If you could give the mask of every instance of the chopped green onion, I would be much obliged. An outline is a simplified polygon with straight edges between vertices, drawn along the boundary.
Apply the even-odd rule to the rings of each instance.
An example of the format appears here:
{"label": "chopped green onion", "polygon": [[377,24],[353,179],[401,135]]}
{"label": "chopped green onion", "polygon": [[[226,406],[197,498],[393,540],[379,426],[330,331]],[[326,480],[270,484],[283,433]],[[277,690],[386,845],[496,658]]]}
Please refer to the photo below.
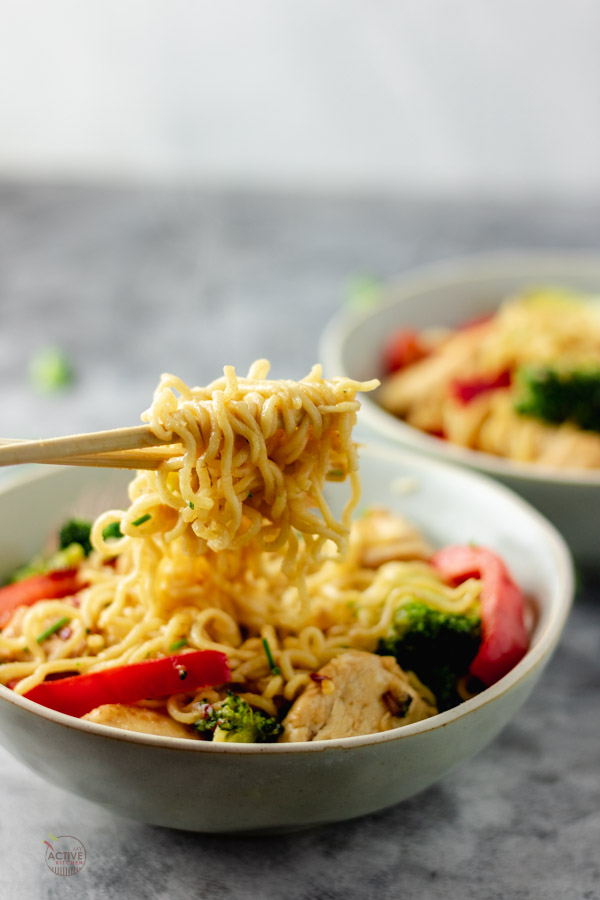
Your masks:
{"label": "chopped green onion", "polygon": [[380,302],[382,295],[382,283],[369,275],[362,274],[355,277],[348,286],[347,291],[348,301],[351,306],[357,309],[363,309],[375,306]]}
{"label": "chopped green onion", "polygon": [[104,528],[102,532],[103,539],[105,540],[113,538],[118,539],[122,538],[123,534],[120,527],[120,522],[114,521]]}
{"label": "chopped green onion", "polygon": [[141,516],[132,523],[133,527],[138,527],[146,522],[151,519],[151,515],[148,513]]}
{"label": "chopped green onion", "polygon": [[49,393],[62,390],[70,386],[74,380],[74,371],[70,361],[62,349],[50,346],[41,349],[35,355],[30,363],[29,372],[31,383],[36,390],[41,393]]}
{"label": "chopped green onion", "polygon": [[176,651],[187,645],[187,638],[183,638],[171,644],[168,649],[172,652]]}
{"label": "chopped green onion", "polygon": [[252,492],[248,492],[247,497],[247,499],[249,499],[253,497],[253,493]]}
{"label": "chopped green onion", "polygon": [[335,468],[337,469],[332,469],[327,472],[327,478],[344,478],[344,471],[340,468]]}
{"label": "chopped green onion", "polygon": [[193,510],[195,508],[194,505],[193,501],[188,501],[188,504],[189,508]]}
{"label": "chopped green onion", "polygon": [[60,630],[71,621],[69,617],[65,616],[60,619],[50,626],[36,638],[37,643],[40,644]]}
{"label": "chopped green onion", "polygon": [[262,641],[263,646],[271,671],[272,675],[277,675],[281,674],[281,670],[275,663],[269,643],[267,639],[263,638]]}

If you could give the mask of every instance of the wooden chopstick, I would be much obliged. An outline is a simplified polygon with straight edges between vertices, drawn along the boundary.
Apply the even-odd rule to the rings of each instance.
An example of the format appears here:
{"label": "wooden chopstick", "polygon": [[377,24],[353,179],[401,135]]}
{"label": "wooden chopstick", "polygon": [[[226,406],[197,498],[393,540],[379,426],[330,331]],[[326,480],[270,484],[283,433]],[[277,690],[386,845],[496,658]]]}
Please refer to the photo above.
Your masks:
{"label": "wooden chopstick", "polygon": [[[157,468],[160,464],[174,455],[178,455],[179,444],[173,447],[173,442],[157,438],[147,425],[32,441],[25,441],[10,439],[0,440],[0,466],[27,463],[37,463],[111,466],[118,468]],[[150,449],[171,446],[170,452],[164,449],[160,452]]]}
{"label": "wooden chopstick", "polygon": [[[104,454],[93,454],[44,460],[44,463],[55,465],[63,465],[129,469],[136,470],[140,469],[157,470],[164,463],[172,460],[183,453],[181,445],[174,445],[172,450],[157,448],[149,448],[138,450],[130,450],[118,452],[108,452]],[[174,468],[179,468],[181,464],[176,464]]]}

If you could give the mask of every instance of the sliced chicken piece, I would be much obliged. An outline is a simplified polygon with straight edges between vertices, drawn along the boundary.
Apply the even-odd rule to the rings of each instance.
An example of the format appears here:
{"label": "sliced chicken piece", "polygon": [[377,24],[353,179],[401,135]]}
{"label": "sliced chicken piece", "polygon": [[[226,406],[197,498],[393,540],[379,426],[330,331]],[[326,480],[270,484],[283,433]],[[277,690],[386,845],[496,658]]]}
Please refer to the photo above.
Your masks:
{"label": "sliced chicken piece", "polygon": [[396,560],[428,560],[432,554],[432,549],[417,530],[400,516],[381,508],[373,508],[364,516],[353,523],[351,535],[351,552],[361,566],[368,568],[378,568],[385,563]]}
{"label": "sliced chicken piece", "polygon": [[198,735],[181,723],[156,710],[142,707],[119,704],[106,704],[98,707],[85,714],[82,719],[127,730],[161,736],[194,739],[201,739]]}
{"label": "sliced chicken piece", "polygon": [[429,717],[437,712],[430,695],[426,699],[413,685],[392,657],[383,657],[368,652],[352,650],[341,654],[330,661],[317,673],[319,681],[311,683],[294,703],[283,723],[284,731],[279,741],[290,742],[340,738],[384,731]]}

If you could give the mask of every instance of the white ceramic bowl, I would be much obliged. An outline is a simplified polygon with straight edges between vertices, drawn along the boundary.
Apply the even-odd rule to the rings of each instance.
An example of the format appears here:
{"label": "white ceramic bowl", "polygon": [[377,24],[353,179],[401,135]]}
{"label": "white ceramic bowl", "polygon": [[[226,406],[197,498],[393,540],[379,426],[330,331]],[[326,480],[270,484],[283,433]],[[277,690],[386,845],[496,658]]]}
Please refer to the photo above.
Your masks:
{"label": "white ceramic bowl", "polygon": [[[600,257],[587,254],[546,252],[466,258],[434,265],[414,271],[384,291],[380,304],[359,312],[343,311],[328,324],[321,339],[320,357],[328,375],[347,375],[362,381],[381,375],[381,355],[384,342],[394,330],[405,327],[454,326],[494,310],[503,299],[526,285],[559,284],[600,296]],[[566,538],[579,563],[600,567],[600,471],[550,470],[531,464],[515,462],[441,441],[403,422],[382,408],[368,395],[362,395],[361,423],[385,439],[447,461],[470,467],[491,475],[522,495],[552,521]]]}
{"label": "white ceramic bowl", "polygon": [[[131,733],[52,712],[0,686],[0,743],[24,764],[53,783],[120,814],[154,824],[206,832],[272,832],[293,830],[355,817],[386,807],[417,793],[490,742],[527,698],[559,639],[572,599],[572,577],[569,554],[560,536],[536,511],[505,489],[480,476],[391,448],[368,448],[361,452],[364,503],[385,504],[412,519],[436,545],[474,540],[499,552],[531,599],[535,615],[531,648],[518,665],[497,684],[456,708],[422,722],[380,734],[313,743],[248,745],[204,743]],[[0,488],[0,521],[5,522],[0,554],[0,572],[6,572],[38,550],[47,535],[66,516],[88,510],[95,494],[111,494],[126,483],[121,473],[66,468],[46,474],[30,473]],[[343,486],[333,485],[330,497],[339,506]]]}

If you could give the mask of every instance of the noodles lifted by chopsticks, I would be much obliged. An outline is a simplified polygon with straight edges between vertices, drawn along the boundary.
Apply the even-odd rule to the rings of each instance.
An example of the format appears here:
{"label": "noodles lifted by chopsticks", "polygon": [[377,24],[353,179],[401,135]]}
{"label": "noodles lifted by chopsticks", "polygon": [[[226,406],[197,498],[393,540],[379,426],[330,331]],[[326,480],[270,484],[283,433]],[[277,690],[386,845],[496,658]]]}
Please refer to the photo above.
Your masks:
{"label": "noodles lifted by chopsticks", "polygon": [[[183,537],[189,553],[235,551],[252,543],[257,550],[277,551],[285,546],[284,572],[295,577],[317,558],[324,541],[333,540],[340,551],[344,551],[352,511],[359,499],[358,458],[351,434],[359,404],[355,394],[377,387],[377,381],[361,383],[346,378],[322,379],[321,366],[315,366],[303,381],[266,380],[270,365],[264,359],[253,364],[246,378],[238,377],[231,366],[225,367],[223,377],[202,388],[191,388],[172,375],[163,375],[150,408],[143,416],[158,437],[183,443],[184,454],[169,461],[157,472],[141,471],[130,487],[131,508],[122,515],[122,531],[130,535],[163,533],[167,542]],[[322,494],[326,478],[342,480],[349,475],[353,493],[339,522],[335,519]],[[303,539],[303,551],[299,552],[299,534]]]}

